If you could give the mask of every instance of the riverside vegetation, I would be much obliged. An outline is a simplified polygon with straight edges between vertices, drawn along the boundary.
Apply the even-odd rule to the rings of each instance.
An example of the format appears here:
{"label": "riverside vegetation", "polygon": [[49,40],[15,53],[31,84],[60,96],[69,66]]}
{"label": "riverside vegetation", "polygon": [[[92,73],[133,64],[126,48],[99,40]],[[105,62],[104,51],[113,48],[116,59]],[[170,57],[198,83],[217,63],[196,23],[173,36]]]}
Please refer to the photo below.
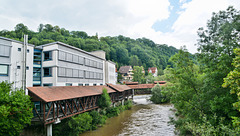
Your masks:
{"label": "riverside vegetation", "polygon": [[12,84],[5,82],[1,82],[0,85],[0,136],[12,136],[19,135],[22,131],[24,127],[31,124],[31,120],[33,116],[32,109],[33,106],[29,96],[24,93],[25,91],[21,89],[13,91],[12,88]]}
{"label": "riverside vegetation", "polygon": [[111,106],[111,100],[108,94],[106,89],[103,89],[103,93],[99,99],[98,102],[98,106],[101,108],[99,112],[94,110],[92,111],[83,113],[70,118],[65,119],[59,124],[53,126],[53,135],[59,136],[57,135],[72,136],[76,136],[86,131],[98,129],[97,128],[100,126],[104,125],[107,118],[112,118],[110,117],[118,116],[120,113],[121,112],[125,110],[131,109],[132,105],[132,101],[130,100],[127,101],[123,104],[125,105],[120,105],[116,107]]}
{"label": "riverside vegetation", "polygon": [[[163,101],[162,96],[167,96],[176,109],[176,114],[177,118],[171,121],[179,131],[179,135],[193,135],[216,136],[231,136],[240,135],[240,92],[240,15],[240,11],[230,6],[226,11],[221,11],[217,13],[213,13],[212,17],[207,24],[207,29],[199,28],[198,33],[199,37],[198,44],[198,49],[199,53],[195,53],[194,58],[184,47],[176,54],[170,58],[170,63],[171,61],[174,67],[169,67],[164,70],[164,76],[167,81],[167,86],[161,88],[164,90],[168,90],[164,94],[158,86],[153,88],[152,91],[153,95],[151,99],[156,103],[160,103]],[[153,96],[160,96],[157,101],[155,101],[156,97]]]}

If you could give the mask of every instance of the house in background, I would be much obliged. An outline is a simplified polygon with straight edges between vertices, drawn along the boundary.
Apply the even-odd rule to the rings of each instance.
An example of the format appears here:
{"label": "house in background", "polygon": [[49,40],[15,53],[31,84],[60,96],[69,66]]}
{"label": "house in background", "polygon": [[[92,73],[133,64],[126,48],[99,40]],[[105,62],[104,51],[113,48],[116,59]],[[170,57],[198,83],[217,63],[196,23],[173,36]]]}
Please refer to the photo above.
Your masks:
{"label": "house in background", "polygon": [[148,68],[148,73],[153,73],[151,74],[155,77],[157,77],[157,73],[158,73],[157,67],[150,67],[152,68]]}
{"label": "house in background", "polygon": [[119,73],[121,74],[122,78],[122,82],[123,82],[126,81],[124,82],[128,81],[132,81],[133,77],[133,70],[131,66],[122,66],[121,68],[120,66]]}

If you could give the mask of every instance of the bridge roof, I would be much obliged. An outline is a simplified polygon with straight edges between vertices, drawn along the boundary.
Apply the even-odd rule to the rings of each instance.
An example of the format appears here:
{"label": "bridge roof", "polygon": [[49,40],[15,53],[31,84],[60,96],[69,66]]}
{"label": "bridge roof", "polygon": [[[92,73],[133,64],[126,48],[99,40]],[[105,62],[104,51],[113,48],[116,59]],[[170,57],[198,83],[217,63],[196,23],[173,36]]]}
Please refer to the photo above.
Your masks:
{"label": "bridge roof", "polygon": [[122,92],[126,90],[130,90],[131,88],[129,86],[125,85],[115,85],[108,83],[107,86],[109,86],[111,88],[120,92]]}
{"label": "bridge roof", "polygon": [[106,88],[109,94],[110,93],[116,92],[116,91],[104,85],[102,86],[62,86],[44,87],[28,87],[27,89],[29,90],[29,94],[33,99],[33,101],[42,101],[49,102],[62,100],[71,99],[88,96],[99,95],[103,94],[102,93],[103,88]]}
{"label": "bridge roof", "polygon": [[[140,84],[136,85],[127,85],[132,89],[145,89],[152,88],[157,84]],[[165,84],[160,84],[158,85],[162,86]]]}

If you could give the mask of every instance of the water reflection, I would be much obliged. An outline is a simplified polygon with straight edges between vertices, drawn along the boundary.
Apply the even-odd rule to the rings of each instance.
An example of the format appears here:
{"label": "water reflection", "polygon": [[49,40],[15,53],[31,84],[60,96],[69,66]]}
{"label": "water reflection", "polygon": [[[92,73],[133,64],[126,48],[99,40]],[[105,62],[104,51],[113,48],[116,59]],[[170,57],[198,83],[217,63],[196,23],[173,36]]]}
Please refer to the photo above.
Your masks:
{"label": "water reflection", "polygon": [[174,126],[167,123],[169,120],[169,116],[173,116],[173,112],[170,109],[174,107],[170,104],[160,105],[153,104],[145,99],[151,96],[147,95],[142,95],[144,96],[134,96],[134,101],[137,105],[133,106],[132,110],[128,110],[121,113],[119,116],[108,119],[106,124],[102,127],[97,130],[84,133],[79,136],[137,136],[141,135],[146,136],[144,135],[153,136],[174,136]]}

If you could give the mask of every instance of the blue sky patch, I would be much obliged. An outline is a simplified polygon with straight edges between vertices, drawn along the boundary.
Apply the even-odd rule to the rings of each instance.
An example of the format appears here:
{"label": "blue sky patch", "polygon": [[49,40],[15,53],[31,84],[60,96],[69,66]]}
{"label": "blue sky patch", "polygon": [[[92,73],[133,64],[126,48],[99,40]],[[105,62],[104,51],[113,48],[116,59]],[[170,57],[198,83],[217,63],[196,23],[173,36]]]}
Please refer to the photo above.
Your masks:
{"label": "blue sky patch", "polygon": [[[179,0],[169,0],[170,2],[170,7],[168,8],[172,8],[171,7],[173,8],[168,10],[170,10],[170,14],[168,19],[160,21],[156,21],[152,26],[152,28],[156,31],[160,31],[164,33],[169,32],[173,32],[173,30],[171,29],[174,23],[177,19],[179,16],[178,12],[185,10],[180,8],[182,4],[182,3],[179,2]],[[191,1],[192,0],[185,0],[184,4],[185,3],[187,3]]]}

